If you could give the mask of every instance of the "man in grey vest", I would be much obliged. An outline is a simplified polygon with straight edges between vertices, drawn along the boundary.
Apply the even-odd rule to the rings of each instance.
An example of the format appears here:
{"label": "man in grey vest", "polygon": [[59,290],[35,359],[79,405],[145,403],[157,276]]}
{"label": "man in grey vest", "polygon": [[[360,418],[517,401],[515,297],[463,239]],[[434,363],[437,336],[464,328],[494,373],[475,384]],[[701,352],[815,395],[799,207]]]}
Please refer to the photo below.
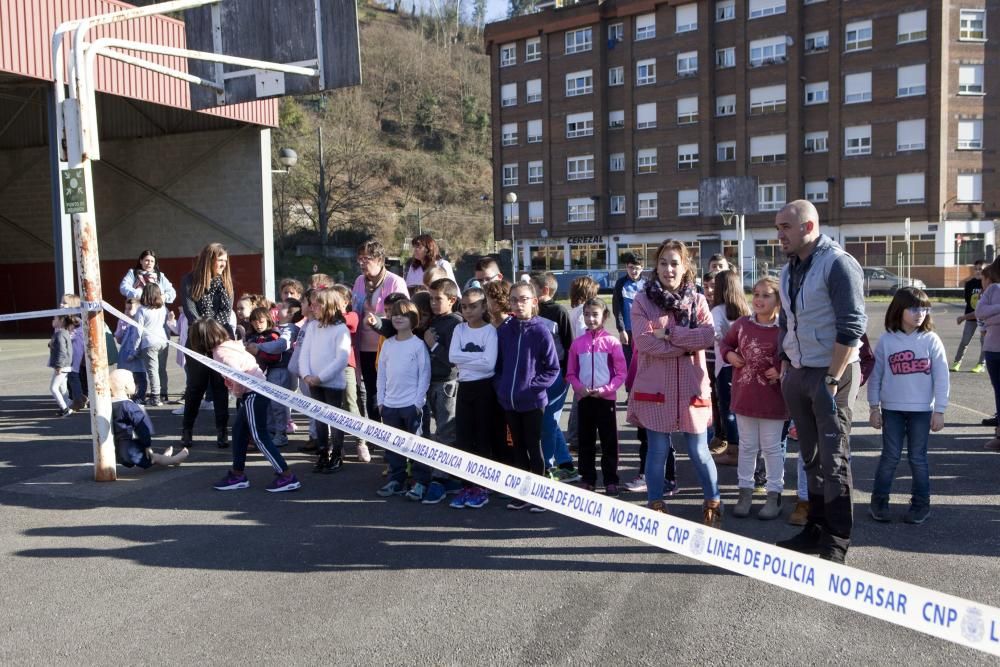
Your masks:
{"label": "man in grey vest", "polygon": [[776,545],[842,563],[850,544],[853,519],[851,492],[850,441],[852,406],[862,382],[858,360],[861,336],[866,332],[867,317],[864,308],[862,269],[856,260],[830,238],[820,234],[817,209],[809,201],[799,200],[786,204],[776,216],[777,237],[789,260],[781,273],[781,311],[779,321],[782,344],[780,355],[783,370],[782,393],[799,434],[800,454],[805,465],[810,505],[807,524],[801,533]]}

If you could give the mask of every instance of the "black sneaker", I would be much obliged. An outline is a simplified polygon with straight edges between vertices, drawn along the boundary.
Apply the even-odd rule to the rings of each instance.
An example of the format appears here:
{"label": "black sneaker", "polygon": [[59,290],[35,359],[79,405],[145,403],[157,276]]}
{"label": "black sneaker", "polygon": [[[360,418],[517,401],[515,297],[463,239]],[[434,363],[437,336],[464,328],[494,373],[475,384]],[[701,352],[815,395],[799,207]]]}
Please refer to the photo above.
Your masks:
{"label": "black sneaker", "polygon": [[318,456],[312,471],[314,473],[324,473],[330,461],[329,452],[325,451],[321,451]]}
{"label": "black sneaker", "polygon": [[507,510],[519,511],[530,507],[530,503],[519,499],[511,499],[506,506]]}
{"label": "black sneaker", "polygon": [[821,559],[835,563],[844,564],[845,562],[846,553],[841,549],[827,547],[818,554]]}
{"label": "black sneaker", "polygon": [[341,456],[336,454],[331,454],[322,473],[323,472],[327,474],[338,472],[342,468],[343,462]]}
{"label": "black sneaker", "polygon": [[985,426],[996,427],[998,424],[998,417],[995,413],[993,416],[982,420],[982,425]]}
{"label": "black sneaker", "polygon": [[877,496],[873,495],[870,502],[869,509],[870,516],[876,521],[886,523],[891,522],[891,516],[889,512],[889,498],[885,496]]}
{"label": "black sneaker", "polygon": [[909,509],[904,517],[904,523],[918,525],[924,523],[930,515],[930,508],[928,504],[911,504]]}
{"label": "black sneaker", "polygon": [[821,552],[821,548],[820,544],[823,531],[821,527],[813,523],[807,523],[801,532],[791,538],[776,542],[776,546],[805,554],[819,555]]}

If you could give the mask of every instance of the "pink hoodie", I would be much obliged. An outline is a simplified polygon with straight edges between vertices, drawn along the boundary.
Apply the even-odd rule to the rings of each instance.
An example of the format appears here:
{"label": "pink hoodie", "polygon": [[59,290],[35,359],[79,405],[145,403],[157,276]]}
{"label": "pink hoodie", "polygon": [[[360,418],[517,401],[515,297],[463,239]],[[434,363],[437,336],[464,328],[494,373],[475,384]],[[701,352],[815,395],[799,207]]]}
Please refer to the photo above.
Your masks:
{"label": "pink hoodie", "polygon": [[627,369],[622,347],[619,338],[603,329],[586,331],[572,342],[569,352],[566,379],[570,382],[576,395],[581,395],[588,390],[597,389],[601,398],[614,401],[617,395],[617,390],[625,381]]}
{"label": "pink hoodie", "polygon": [[[264,372],[259,367],[255,357],[246,351],[242,343],[237,341],[225,341],[215,348],[212,355],[214,359],[240,372],[265,380]],[[225,383],[232,394],[238,398],[244,395],[249,390],[242,385],[226,378]]]}

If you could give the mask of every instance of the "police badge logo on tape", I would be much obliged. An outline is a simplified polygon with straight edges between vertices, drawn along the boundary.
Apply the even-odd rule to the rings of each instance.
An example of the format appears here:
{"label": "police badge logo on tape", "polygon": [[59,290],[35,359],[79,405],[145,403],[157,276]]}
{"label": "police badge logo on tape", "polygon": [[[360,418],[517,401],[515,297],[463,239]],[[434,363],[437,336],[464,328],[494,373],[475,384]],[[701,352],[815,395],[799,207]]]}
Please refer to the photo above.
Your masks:
{"label": "police badge logo on tape", "polygon": [[706,540],[704,530],[699,528],[694,531],[691,539],[690,546],[690,550],[693,555],[700,556],[704,550]]}
{"label": "police badge logo on tape", "polygon": [[530,475],[525,475],[523,478],[518,490],[518,494],[523,498],[528,496],[530,492],[532,483]]}
{"label": "police badge logo on tape", "polygon": [[980,642],[985,634],[985,622],[981,611],[978,608],[972,607],[967,609],[961,623],[961,632],[964,639],[971,642]]}
{"label": "police badge logo on tape", "polygon": [[407,437],[400,447],[401,453],[408,453],[411,449],[413,438],[411,437]]}

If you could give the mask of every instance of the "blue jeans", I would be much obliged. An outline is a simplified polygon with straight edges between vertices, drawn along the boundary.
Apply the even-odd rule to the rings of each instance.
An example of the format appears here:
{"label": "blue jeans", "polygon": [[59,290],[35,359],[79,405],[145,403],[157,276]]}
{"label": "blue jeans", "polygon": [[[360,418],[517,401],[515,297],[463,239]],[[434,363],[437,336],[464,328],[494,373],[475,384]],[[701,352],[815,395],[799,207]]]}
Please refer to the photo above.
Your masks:
{"label": "blue jeans", "polygon": [[548,403],[543,413],[541,441],[545,466],[557,466],[568,463],[572,463],[573,459],[569,452],[565,437],[560,425],[561,416],[568,392],[568,384],[562,374],[547,390]]}
{"label": "blue jeans", "polygon": [[882,451],[874,479],[873,496],[889,496],[896,468],[900,460],[905,440],[907,451],[907,456],[911,471],[911,503],[929,504],[930,495],[929,472],[927,454],[932,412],[907,412],[882,409]]}
{"label": "blue jeans", "polygon": [[[423,410],[413,406],[398,408],[383,406],[381,413],[381,419],[383,424],[414,434],[420,433]],[[406,480],[406,466],[407,458],[389,449],[385,449],[385,460],[389,467],[388,480],[404,484]],[[426,465],[414,462],[412,470],[414,480],[425,485],[430,483],[431,471]]]}
{"label": "blue jeans", "polygon": [[690,458],[703,489],[704,500],[720,500],[717,476],[717,470],[708,448],[707,432],[697,433],[685,433],[679,432],[671,434],[647,430],[648,442],[648,450],[645,470],[647,489],[647,497],[650,503],[663,498],[664,477],[667,454],[672,443],[675,447],[681,439],[685,440]]}
{"label": "blue jeans", "polygon": [[728,443],[736,445],[739,443],[739,434],[735,415],[731,410],[732,382],[733,366],[726,366],[720,370],[716,382],[719,412],[722,424],[715,433],[716,437],[723,437]]}

